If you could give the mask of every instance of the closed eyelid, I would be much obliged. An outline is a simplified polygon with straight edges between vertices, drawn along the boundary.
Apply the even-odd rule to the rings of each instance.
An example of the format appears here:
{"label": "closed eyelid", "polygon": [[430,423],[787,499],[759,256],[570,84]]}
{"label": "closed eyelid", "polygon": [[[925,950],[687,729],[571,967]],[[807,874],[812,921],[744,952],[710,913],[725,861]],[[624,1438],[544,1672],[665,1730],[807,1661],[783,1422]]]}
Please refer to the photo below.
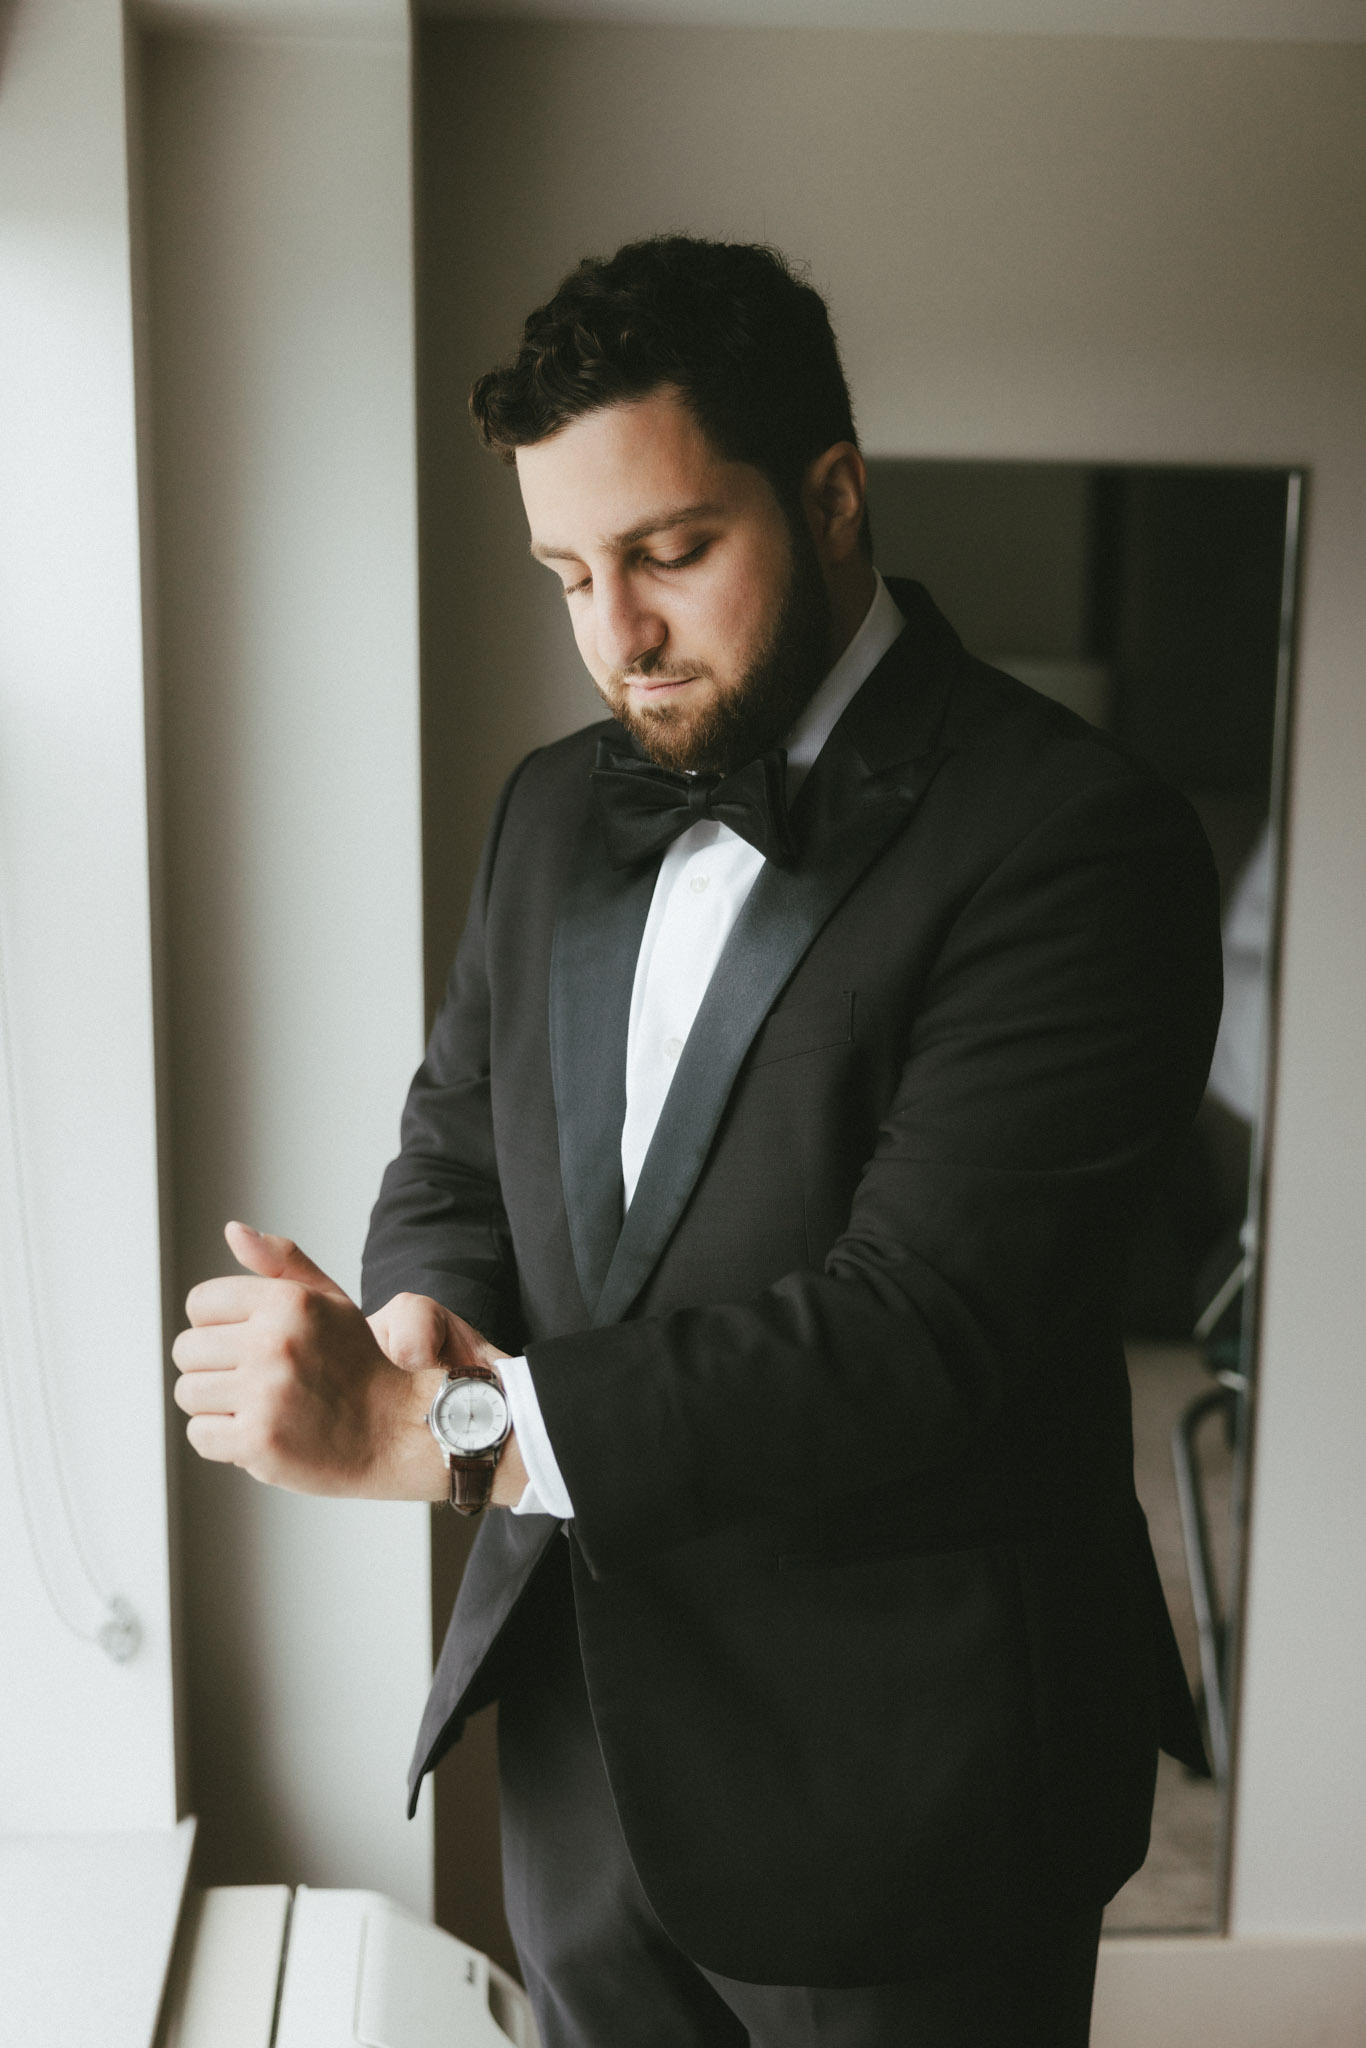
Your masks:
{"label": "closed eyelid", "polygon": [[[638,559],[641,565],[670,571],[688,566],[700,559],[712,543],[709,537],[678,556],[670,557],[644,552]],[[590,572],[585,572],[583,576],[572,581],[562,583],[562,592],[566,597],[588,589],[593,580]]]}
{"label": "closed eyelid", "polygon": [[674,557],[654,556],[650,558],[657,566],[670,569],[683,567],[698,559],[710,543],[704,540],[682,554]]}
{"label": "closed eyelid", "polygon": [[[632,548],[671,532],[681,531],[691,525],[695,531],[699,522],[715,520],[722,515],[723,507],[713,503],[699,503],[648,519],[632,529],[604,539],[601,544],[612,553],[623,554]],[[552,567],[557,562],[572,562],[578,559],[575,548],[549,540],[533,540],[529,546],[532,557]]]}

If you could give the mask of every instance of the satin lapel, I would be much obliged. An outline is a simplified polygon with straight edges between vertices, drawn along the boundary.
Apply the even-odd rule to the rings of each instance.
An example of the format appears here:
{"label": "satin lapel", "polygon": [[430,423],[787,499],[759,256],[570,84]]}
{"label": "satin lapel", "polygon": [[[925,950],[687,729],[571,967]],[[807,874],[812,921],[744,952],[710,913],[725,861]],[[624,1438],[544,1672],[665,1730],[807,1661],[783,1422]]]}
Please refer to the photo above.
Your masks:
{"label": "satin lapel", "polygon": [[563,1190],[576,1269],[586,1308],[591,1313],[601,1291],[622,1225],[621,1134],[625,1111],[625,1071],[630,1002],[636,963],[658,869],[657,860],[618,871],[610,866],[595,819],[590,812],[582,830],[556,924],[551,960],[549,1018],[551,1059]]}
{"label": "satin lapel", "polygon": [[847,733],[836,729],[803,793],[799,812],[808,851],[794,870],[765,865],[730,935],[689,1035],[593,1314],[595,1327],[618,1322],[641,1290],[676,1226],[703,1166],[743,1059],[769,1010],[820,929],[913,809],[930,777],[935,759],[910,760],[881,775],[870,775]]}

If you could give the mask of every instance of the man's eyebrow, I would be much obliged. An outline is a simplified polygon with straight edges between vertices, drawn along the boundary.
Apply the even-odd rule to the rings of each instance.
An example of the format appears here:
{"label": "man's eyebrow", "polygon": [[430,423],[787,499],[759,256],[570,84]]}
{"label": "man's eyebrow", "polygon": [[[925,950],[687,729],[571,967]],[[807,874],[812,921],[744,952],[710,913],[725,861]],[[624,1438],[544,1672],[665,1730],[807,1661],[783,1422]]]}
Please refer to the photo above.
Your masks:
{"label": "man's eyebrow", "polygon": [[[628,530],[611,538],[606,544],[611,551],[618,552],[656,533],[664,532],[698,518],[715,516],[723,509],[714,502],[704,502],[654,515]],[[576,549],[532,542],[530,554],[540,562],[582,559]]]}

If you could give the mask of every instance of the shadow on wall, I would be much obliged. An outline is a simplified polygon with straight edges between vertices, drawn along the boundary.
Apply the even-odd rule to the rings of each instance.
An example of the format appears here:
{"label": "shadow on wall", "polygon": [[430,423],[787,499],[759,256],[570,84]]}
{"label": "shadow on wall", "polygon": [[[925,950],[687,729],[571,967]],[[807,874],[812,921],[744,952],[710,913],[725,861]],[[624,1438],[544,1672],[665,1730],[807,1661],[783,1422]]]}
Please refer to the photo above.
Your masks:
{"label": "shadow on wall", "polygon": [[0,82],[3,81],[10,49],[19,12],[19,0],[0,0]]}

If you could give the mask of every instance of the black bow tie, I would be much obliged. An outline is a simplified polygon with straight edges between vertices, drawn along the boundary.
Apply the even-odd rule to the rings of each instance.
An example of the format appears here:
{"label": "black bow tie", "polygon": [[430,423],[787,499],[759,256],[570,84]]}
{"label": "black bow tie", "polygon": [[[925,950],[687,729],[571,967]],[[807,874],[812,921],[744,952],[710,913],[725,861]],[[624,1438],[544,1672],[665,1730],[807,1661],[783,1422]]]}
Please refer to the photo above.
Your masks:
{"label": "black bow tie", "polygon": [[725,824],[777,865],[790,865],[795,852],[785,797],[785,751],[774,748],[727,776],[675,773],[603,740],[598,743],[597,764],[591,774],[592,795],[613,865],[620,868],[659,852],[691,826],[705,819]]}

